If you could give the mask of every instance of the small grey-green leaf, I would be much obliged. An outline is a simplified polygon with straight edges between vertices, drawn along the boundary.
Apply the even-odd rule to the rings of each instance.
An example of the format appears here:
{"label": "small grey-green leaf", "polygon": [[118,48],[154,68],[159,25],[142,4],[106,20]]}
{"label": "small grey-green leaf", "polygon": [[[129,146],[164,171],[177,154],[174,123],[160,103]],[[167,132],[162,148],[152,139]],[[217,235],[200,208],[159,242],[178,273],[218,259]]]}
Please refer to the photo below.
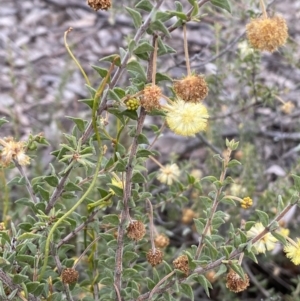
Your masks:
{"label": "small grey-green leaf", "polygon": [[194,295],[192,287],[190,285],[183,283],[181,284],[182,292],[182,293],[189,297],[189,300],[193,301],[194,299]]}
{"label": "small grey-green leaf", "polygon": [[139,12],[128,7],[124,7],[131,16],[133,20],[135,28],[137,29],[138,28],[142,25],[142,17],[140,13]]}
{"label": "small grey-green leaf", "polygon": [[111,224],[115,226],[118,226],[120,222],[119,219],[118,215],[114,214],[109,214],[104,216],[102,221],[105,225],[106,223]]}
{"label": "small grey-green leaf", "polygon": [[269,222],[269,218],[267,214],[267,213],[264,212],[259,210],[255,210],[255,211],[259,217],[259,219],[264,227],[266,227],[267,226]]}
{"label": "small grey-green leaf", "polygon": [[140,44],[134,49],[133,53],[138,54],[146,52],[153,51],[154,49],[154,47],[147,42],[144,42]]}
{"label": "small grey-green leaf", "polygon": [[208,297],[210,297],[209,291],[208,288],[211,287],[211,283],[207,280],[205,276],[201,275],[199,275],[197,279],[197,280],[201,285],[204,289]]}
{"label": "small grey-green leaf", "polygon": [[134,6],[137,8],[142,9],[148,12],[150,12],[151,11],[153,7],[152,3],[148,0],[143,0],[139,2]]}
{"label": "small grey-green leaf", "polygon": [[211,3],[216,6],[221,8],[229,12],[230,13],[231,13],[231,9],[230,4],[228,0],[211,0]]}
{"label": "small grey-green leaf", "polygon": [[43,180],[48,184],[53,187],[56,187],[58,185],[59,181],[58,177],[54,175],[51,175],[43,177]]}

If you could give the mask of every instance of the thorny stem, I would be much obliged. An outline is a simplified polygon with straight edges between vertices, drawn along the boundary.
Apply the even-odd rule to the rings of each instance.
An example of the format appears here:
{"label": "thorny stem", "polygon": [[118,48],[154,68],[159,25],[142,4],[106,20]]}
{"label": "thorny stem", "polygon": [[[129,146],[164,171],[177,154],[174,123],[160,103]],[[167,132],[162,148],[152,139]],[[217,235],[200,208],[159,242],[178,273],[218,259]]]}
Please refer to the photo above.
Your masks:
{"label": "thorny stem", "polygon": [[13,160],[15,164],[15,165],[24,179],[25,179],[26,183],[26,188],[33,202],[36,204],[38,203],[38,201],[34,193],[30,182],[26,174],[23,169],[23,167],[19,164],[17,160]]}
{"label": "thorny stem", "polygon": [[[123,191],[123,209],[121,213],[121,218],[120,223],[118,228],[117,245],[115,260],[116,264],[115,267],[114,284],[116,291],[121,292],[122,272],[123,268],[123,242],[125,230],[125,226],[127,218],[130,218],[129,212],[128,201],[131,195],[131,181],[133,170],[132,163],[137,151],[138,143],[138,137],[142,131],[143,126],[146,116],[146,112],[144,108],[141,108],[140,115],[138,119],[137,124],[136,133],[132,143],[128,160],[127,167],[126,165],[125,183]],[[154,52],[152,52],[149,59],[147,74],[147,81],[150,82],[152,78],[153,66],[152,67],[153,61]],[[157,4],[161,5],[163,1],[158,1]],[[155,37],[152,38],[155,39]]]}
{"label": "thorny stem", "polygon": [[149,225],[150,237],[151,247],[154,254],[156,249],[155,247],[153,231],[154,232],[153,214],[153,207],[151,202],[148,198],[147,201],[149,208]]}
{"label": "thorny stem", "polygon": [[264,2],[264,0],[260,0],[260,5],[263,15],[264,18],[268,18],[265,5]]}
{"label": "thorny stem", "polygon": [[184,49],[186,64],[187,72],[187,76],[190,76],[191,74],[190,64],[189,57],[188,47],[187,36],[186,23],[184,23],[183,26],[184,43]]}
{"label": "thorny stem", "polygon": [[[208,218],[202,234],[201,235],[198,246],[196,252],[195,259],[198,259],[200,256],[202,251],[205,244],[204,241],[211,227],[212,220],[218,206],[219,202],[219,197],[222,191],[223,187],[222,185],[217,191],[213,202],[209,218]],[[220,176],[220,181],[222,184],[224,180],[226,175],[227,170],[227,166],[230,160],[231,150],[227,148],[227,153],[223,161],[223,167],[222,172]]]}

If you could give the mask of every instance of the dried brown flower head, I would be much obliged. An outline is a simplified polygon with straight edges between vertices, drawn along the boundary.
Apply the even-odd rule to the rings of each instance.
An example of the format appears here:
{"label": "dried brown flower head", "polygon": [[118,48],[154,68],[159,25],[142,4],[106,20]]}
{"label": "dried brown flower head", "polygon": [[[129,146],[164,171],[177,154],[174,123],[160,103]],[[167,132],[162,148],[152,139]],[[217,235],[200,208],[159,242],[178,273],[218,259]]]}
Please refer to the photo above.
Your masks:
{"label": "dried brown flower head", "polygon": [[158,248],[164,248],[168,246],[170,242],[169,238],[165,235],[163,234],[161,234],[157,236],[154,240],[155,246]]}
{"label": "dried brown flower head", "polygon": [[188,257],[186,255],[182,255],[178,257],[178,258],[173,261],[174,268],[177,269],[181,270],[187,277],[189,273],[189,264]]}
{"label": "dried brown flower head", "polygon": [[198,75],[190,75],[192,76],[188,76],[181,80],[175,82],[174,85],[174,90],[177,95],[182,99],[187,102],[198,102],[202,101],[207,95],[208,93],[208,88],[207,84],[205,80],[202,76]]}
{"label": "dried brown flower head", "polygon": [[275,51],[279,47],[285,44],[288,37],[288,28],[285,19],[280,16],[275,16],[271,18],[264,18],[252,19],[250,23],[246,25],[247,36],[249,41],[253,48],[263,51],[264,50],[271,52]]}
{"label": "dried brown flower head", "polygon": [[146,255],[147,261],[153,266],[155,266],[161,263],[163,259],[163,252],[161,250],[157,249],[154,250],[150,249]]}
{"label": "dried brown flower head", "polygon": [[61,275],[62,281],[63,283],[68,284],[76,283],[78,279],[79,273],[75,269],[71,268],[67,268],[63,270]]}
{"label": "dried brown flower head", "polygon": [[245,280],[244,280],[236,273],[232,270],[230,270],[226,277],[227,283],[226,281],[226,286],[229,290],[234,292],[237,293],[245,290],[249,285],[249,278],[247,274],[245,274]]}
{"label": "dried brown flower head", "polygon": [[150,85],[152,86],[147,86],[145,87],[143,92],[143,96],[141,100],[141,106],[144,107],[147,112],[151,112],[154,109],[160,109],[161,106],[160,105],[159,100],[161,96],[161,90],[158,86],[154,85]]}
{"label": "dried brown flower head", "polygon": [[196,216],[196,214],[193,210],[189,208],[184,208],[186,209],[183,209],[182,217],[181,219],[182,223],[186,224],[190,224]]}
{"label": "dried brown flower head", "polygon": [[146,232],[144,224],[140,221],[133,221],[128,225],[127,232],[127,236],[131,239],[137,241],[141,240],[144,236]]}
{"label": "dried brown flower head", "polygon": [[105,10],[106,10],[110,8],[111,6],[111,0],[88,0],[88,5],[96,11],[100,10],[98,9]]}

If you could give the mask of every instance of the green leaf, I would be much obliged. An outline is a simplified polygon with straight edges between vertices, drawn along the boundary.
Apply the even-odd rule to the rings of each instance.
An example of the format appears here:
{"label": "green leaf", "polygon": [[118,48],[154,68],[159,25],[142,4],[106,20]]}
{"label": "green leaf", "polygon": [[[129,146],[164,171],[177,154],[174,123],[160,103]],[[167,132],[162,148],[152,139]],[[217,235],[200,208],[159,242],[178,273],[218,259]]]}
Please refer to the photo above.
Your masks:
{"label": "green leaf", "polygon": [[92,68],[97,71],[97,73],[101,76],[99,77],[105,78],[108,72],[107,69],[102,68],[94,65],[92,65]]}
{"label": "green leaf", "polygon": [[140,44],[134,49],[133,53],[136,54],[138,54],[146,52],[149,52],[154,50],[154,47],[147,42],[144,42]]}
{"label": "green leaf", "polygon": [[196,278],[197,280],[204,289],[208,297],[210,297],[209,291],[208,288],[212,288],[211,284],[206,278],[204,275],[200,275]]}
{"label": "green leaf", "polygon": [[124,263],[125,261],[128,265],[129,263],[130,262],[137,259],[138,257],[139,259],[139,255],[137,253],[129,251],[126,251],[123,256]]}
{"label": "green leaf", "polygon": [[56,187],[58,185],[59,181],[58,177],[54,175],[51,175],[43,177],[43,180],[48,184],[53,187]]}
{"label": "green leaf", "polygon": [[204,177],[200,180],[203,181],[207,181],[211,183],[218,181],[216,177],[212,176],[207,176],[205,177]]}
{"label": "green leaf", "polygon": [[20,236],[18,236],[17,240],[35,239],[38,239],[42,237],[42,235],[33,233],[25,233],[21,234]]}
{"label": "green leaf", "polygon": [[137,112],[132,110],[126,110],[122,112],[122,115],[126,116],[133,120],[137,120],[138,118]]}
{"label": "green leaf", "polygon": [[121,64],[120,56],[116,54],[112,54],[112,55],[107,56],[100,59],[99,61],[107,61],[111,62],[115,61],[115,65],[119,67]]}
{"label": "green leaf", "polygon": [[8,123],[8,121],[4,118],[0,118],[0,126],[1,126],[6,123]]}
{"label": "green leaf", "polygon": [[234,200],[229,197],[226,196],[224,197],[219,201],[225,204],[232,205],[232,206],[236,206],[236,204]]}
{"label": "green leaf", "polygon": [[21,186],[26,184],[26,181],[24,177],[15,177],[10,181],[5,184],[10,186],[14,185],[19,185]]}
{"label": "green leaf", "polygon": [[147,82],[147,78],[146,73],[144,69],[141,65],[141,64],[136,61],[133,60],[128,63],[126,67],[128,71],[129,72],[133,73],[135,76],[137,78],[144,82]]}
{"label": "green leaf", "polygon": [[92,99],[81,99],[77,101],[85,104],[90,108],[92,109],[93,108],[93,104],[94,100]]}
{"label": "green leaf", "polygon": [[299,192],[300,190],[300,177],[294,174],[291,175],[294,181],[294,185],[297,191]]}
{"label": "green leaf", "polygon": [[147,182],[146,178],[139,172],[134,172],[133,177],[132,175],[131,182],[134,183],[143,183]]}
{"label": "green leaf", "polygon": [[25,284],[29,293],[33,293],[38,287],[38,284],[39,286],[40,282],[35,281],[33,282],[28,282]]}
{"label": "green leaf", "polygon": [[137,8],[142,9],[148,12],[150,12],[151,11],[153,7],[152,3],[148,0],[143,0],[139,2],[134,6]]}
{"label": "green leaf", "polygon": [[49,191],[43,188],[42,186],[38,185],[37,188],[37,190],[40,194],[43,199],[43,200],[48,201],[50,197],[50,195]]}
{"label": "green leaf", "polygon": [[168,12],[173,16],[175,16],[181,20],[186,21],[187,19],[187,17],[185,13],[181,12],[173,11]]}
{"label": "green leaf", "polygon": [[118,215],[114,214],[109,214],[104,216],[102,221],[105,225],[106,223],[111,224],[115,226],[118,226],[120,222],[119,219]]}
{"label": "green leaf", "polygon": [[149,28],[154,31],[159,31],[166,35],[167,37],[171,37],[168,29],[163,23],[162,21],[158,20],[155,21],[151,23]]}
{"label": "green leaf", "polygon": [[259,210],[255,210],[255,211],[259,217],[259,219],[264,227],[266,227],[267,226],[269,222],[269,218],[267,214],[267,213],[264,212]]}
{"label": "green leaf", "polygon": [[202,233],[204,229],[204,224],[198,219],[194,219],[195,226],[198,234],[201,235],[202,235]]}
{"label": "green leaf", "polygon": [[87,123],[87,121],[82,119],[69,116],[67,116],[65,117],[73,121],[76,125],[79,130],[79,131],[83,132],[85,129],[85,127]]}
{"label": "green leaf", "polygon": [[15,284],[19,284],[24,283],[27,279],[28,281],[28,276],[23,275],[19,274],[17,274],[13,276],[13,279],[12,279]]}
{"label": "green leaf", "polygon": [[221,8],[229,12],[230,13],[231,13],[231,9],[230,4],[228,0],[211,0],[211,3],[216,6]]}
{"label": "green leaf", "polygon": [[128,7],[125,7],[126,11],[129,13],[133,20],[135,28],[138,29],[142,24],[142,17],[140,13],[139,12]]}
{"label": "green leaf", "polygon": [[244,281],[245,279],[245,275],[243,270],[241,266],[237,264],[233,263],[231,263],[230,266],[234,272],[236,272]]}
{"label": "green leaf", "polygon": [[175,0],[176,11],[181,12],[183,11],[183,7],[181,3],[182,2],[176,1]]}
{"label": "green leaf", "polygon": [[181,287],[182,291],[181,291],[184,295],[188,296],[189,300],[193,301],[194,299],[194,295],[192,287],[190,285],[183,283],[182,282]]}
{"label": "green leaf", "polygon": [[231,168],[238,165],[241,165],[241,163],[237,160],[234,159],[230,161],[227,166],[229,168]]}
{"label": "green leaf", "polygon": [[227,268],[226,265],[222,264],[221,263],[219,270],[217,272],[214,276],[215,279],[227,272]]}
{"label": "green leaf", "polygon": [[26,255],[17,255],[16,258],[16,260],[20,262],[24,262],[32,266],[34,263],[34,256]]}
{"label": "green leaf", "polygon": [[67,191],[82,191],[82,188],[81,187],[77,185],[72,182],[69,182],[65,185],[64,190]]}
{"label": "green leaf", "polygon": [[128,268],[124,270],[122,275],[123,277],[123,279],[129,279],[137,275],[135,274],[138,274],[138,271],[132,268]]}
{"label": "green leaf", "polygon": [[145,149],[142,149],[138,150],[138,151],[136,155],[137,158],[143,157],[148,158],[149,156],[153,156],[154,155],[153,152],[150,151]]}
{"label": "green leaf", "polygon": [[277,232],[274,231],[270,233],[272,234],[272,235],[285,246],[286,246],[287,242],[285,237],[281,234]]}
{"label": "green leaf", "polygon": [[156,83],[163,81],[171,81],[171,82],[173,81],[172,78],[164,74],[160,73],[156,73]]}
{"label": "green leaf", "polygon": [[147,138],[144,134],[141,133],[138,137],[137,141],[139,145],[140,144],[148,144],[149,146],[149,142]]}

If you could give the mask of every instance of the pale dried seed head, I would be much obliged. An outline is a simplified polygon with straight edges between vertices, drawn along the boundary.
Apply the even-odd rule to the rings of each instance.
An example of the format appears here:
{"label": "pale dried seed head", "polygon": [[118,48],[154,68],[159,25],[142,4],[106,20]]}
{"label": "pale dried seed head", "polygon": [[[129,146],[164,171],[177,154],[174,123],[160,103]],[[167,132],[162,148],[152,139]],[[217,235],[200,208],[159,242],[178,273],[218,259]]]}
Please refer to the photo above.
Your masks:
{"label": "pale dried seed head", "polygon": [[127,236],[131,239],[137,241],[141,240],[144,236],[146,232],[144,224],[140,221],[133,221],[128,225],[127,232]]}
{"label": "pale dried seed head", "polygon": [[88,5],[96,11],[100,9],[102,10],[106,10],[110,8],[111,6],[111,0],[88,0]]}
{"label": "pale dried seed head", "polygon": [[275,51],[279,47],[285,44],[288,37],[288,28],[285,19],[280,16],[275,16],[271,18],[264,18],[252,19],[250,23],[246,25],[246,30],[249,43],[251,44],[253,48],[263,51],[265,50],[271,52]]}
{"label": "pale dried seed head", "polygon": [[155,266],[161,263],[163,259],[163,252],[161,250],[157,249],[154,250],[150,249],[146,255],[147,261],[153,266]]}
{"label": "pale dried seed head", "polygon": [[64,269],[61,275],[62,281],[63,283],[68,284],[76,283],[78,279],[79,273],[75,269],[71,268],[67,268],[65,269]]}
{"label": "pale dried seed head", "polygon": [[184,276],[188,276],[189,272],[189,264],[188,257],[186,255],[182,255],[173,261],[173,264],[175,269],[179,269],[181,271],[186,275]]}
{"label": "pale dried seed head", "polygon": [[158,86],[154,85],[150,86],[147,86],[145,87],[143,92],[143,96],[140,103],[141,103],[141,106],[144,107],[147,112],[151,112],[154,109],[160,109],[161,107],[160,103],[159,102],[161,95],[161,90]]}
{"label": "pale dried seed head", "polygon": [[229,290],[234,292],[237,293],[243,291],[250,285],[249,282],[249,278],[247,274],[245,274],[245,278],[244,280],[236,273],[232,270],[230,270],[226,277],[226,286]]}
{"label": "pale dried seed head", "polygon": [[158,248],[164,248],[168,246],[170,242],[169,238],[165,235],[163,234],[161,234],[157,236],[154,240],[155,246]]}
{"label": "pale dried seed head", "polygon": [[181,80],[175,82],[174,85],[174,90],[177,95],[182,99],[187,102],[199,102],[203,100],[208,94],[208,88],[207,84],[205,80],[202,76],[198,75],[190,75],[192,76],[188,76]]}

